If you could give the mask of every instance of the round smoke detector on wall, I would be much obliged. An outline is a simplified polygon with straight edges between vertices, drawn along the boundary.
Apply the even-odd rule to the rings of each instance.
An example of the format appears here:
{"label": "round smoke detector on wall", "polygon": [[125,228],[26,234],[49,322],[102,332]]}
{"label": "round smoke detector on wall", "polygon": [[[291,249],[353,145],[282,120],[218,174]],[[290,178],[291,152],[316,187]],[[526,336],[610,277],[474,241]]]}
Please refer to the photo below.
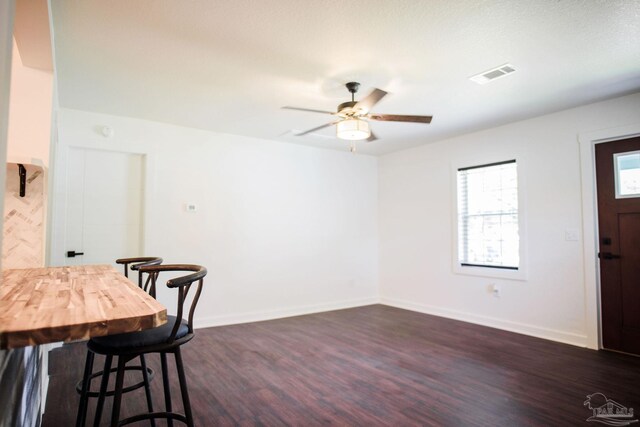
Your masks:
{"label": "round smoke detector on wall", "polygon": [[114,133],[114,131],[112,127],[107,126],[103,126],[101,129],[101,133],[104,137],[109,138],[113,137]]}

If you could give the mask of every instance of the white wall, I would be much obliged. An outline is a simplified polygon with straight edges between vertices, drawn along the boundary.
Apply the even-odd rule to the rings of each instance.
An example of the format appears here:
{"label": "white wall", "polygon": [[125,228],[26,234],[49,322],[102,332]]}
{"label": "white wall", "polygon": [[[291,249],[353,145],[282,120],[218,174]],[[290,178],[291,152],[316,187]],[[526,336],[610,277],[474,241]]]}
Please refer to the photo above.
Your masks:
{"label": "white wall", "polygon": [[[0,164],[6,163],[8,125],[9,121],[10,99],[11,66],[12,52],[12,35],[15,7],[14,0],[4,2],[0,2]],[[5,168],[0,168],[0,190],[4,196],[5,182]],[[0,197],[0,210],[3,210],[4,197]],[[3,222],[3,218],[0,218],[0,227]],[[2,243],[2,237],[0,234],[0,246]]]}
{"label": "white wall", "polygon": [[[377,302],[378,291],[377,274],[377,159],[372,157],[210,132],[141,120],[62,109],[58,113],[58,135],[57,158],[62,159],[67,146],[79,146],[147,153],[148,167],[145,255],[162,256],[166,262],[198,263],[208,267],[209,273],[197,314],[199,326],[256,320]],[[62,251],[60,202],[65,196],[57,184],[54,196],[53,251]],[[55,163],[56,180],[65,180],[65,164]],[[113,138],[105,138],[98,132],[104,124],[114,128]],[[194,203],[199,207],[196,213],[185,212],[185,203]]]}
{"label": "white wall", "polygon": [[32,163],[48,167],[49,159],[49,149],[51,137],[52,98],[53,84],[53,73],[23,66],[20,58],[18,49],[14,40],[13,45],[12,72],[10,95],[10,106],[8,136],[8,160],[13,162]]}
{"label": "white wall", "polygon": [[[384,156],[379,161],[380,294],[383,303],[492,326],[584,346],[594,341],[588,324],[594,321],[595,313],[586,311],[585,277],[582,241],[565,241],[565,230],[582,230],[581,177],[578,135],[585,132],[637,123],[640,118],[640,94],[634,94],[458,137]],[[525,216],[528,277],[524,281],[462,275],[453,273],[454,229],[455,225],[454,170],[456,166],[488,163],[516,158],[523,178],[524,204],[521,209]],[[501,287],[501,298],[494,298],[487,289],[492,282]]]}
{"label": "white wall", "polygon": [[[565,230],[582,230],[583,212],[578,135],[639,122],[640,93],[495,128],[376,158],[222,134],[133,119],[61,109],[58,122],[60,151],[71,145],[147,153],[149,161],[146,253],[162,255],[168,262],[191,262],[205,264],[211,271],[198,315],[200,326],[256,320],[377,302],[378,298],[384,303],[579,345],[593,343],[594,309],[586,310],[589,279],[586,275],[582,241],[565,241]],[[510,280],[453,273],[454,187],[455,166],[511,159],[518,158],[524,196],[522,211],[526,222],[527,280]],[[102,125],[112,126],[116,134],[110,140],[98,134]],[[487,289],[492,282],[501,286],[501,298],[494,298]],[[187,203],[198,204],[197,213],[186,213],[183,206]],[[60,241],[59,233],[54,230],[53,245]],[[64,179],[64,164],[56,167]]]}

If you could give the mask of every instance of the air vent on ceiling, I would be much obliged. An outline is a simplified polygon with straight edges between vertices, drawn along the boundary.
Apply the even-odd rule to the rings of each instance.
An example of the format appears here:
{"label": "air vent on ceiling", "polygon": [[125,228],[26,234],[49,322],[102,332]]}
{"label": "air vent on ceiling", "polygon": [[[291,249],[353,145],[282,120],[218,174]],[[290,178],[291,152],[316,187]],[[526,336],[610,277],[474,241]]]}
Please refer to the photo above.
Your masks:
{"label": "air vent on ceiling", "polygon": [[471,77],[470,76],[470,80],[480,84],[484,84],[494,80],[512,73],[516,71],[514,67],[510,64],[506,64],[499,66]]}

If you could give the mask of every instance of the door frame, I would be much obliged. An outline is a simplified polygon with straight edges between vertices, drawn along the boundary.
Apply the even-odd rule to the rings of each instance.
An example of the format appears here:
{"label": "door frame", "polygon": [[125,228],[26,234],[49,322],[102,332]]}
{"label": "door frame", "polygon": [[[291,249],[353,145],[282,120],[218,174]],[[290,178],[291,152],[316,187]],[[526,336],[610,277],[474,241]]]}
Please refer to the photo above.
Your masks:
{"label": "door frame", "polygon": [[587,347],[593,349],[602,349],[601,311],[600,302],[600,272],[597,254],[599,246],[597,197],[596,191],[595,154],[595,145],[598,144],[640,136],[640,122],[629,125],[579,133],[578,138],[580,156],[582,207],[583,267],[585,290],[585,318],[587,330],[586,343]]}
{"label": "door frame", "polygon": [[142,215],[141,249],[143,255],[147,248],[147,232],[149,228],[149,212],[153,211],[152,201],[154,192],[155,156],[146,149],[142,145],[125,141],[116,141],[112,138],[99,137],[96,130],[96,138],[90,138],[83,142],[65,143],[63,135],[59,135],[58,142],[55,152],[55,157],[52,162],[57,173],[54,174],[52,185],[53,193],[51,199],[51,238],[48,242],[46,254],[47,266],[54,264],[60,257],[53,254],[59,254],[64,252],[67,225],[66,220],[67,198],[68,196],[66,192],[68,179],[68,157],[70,149],[85,149],[141,155],[142,159],[142,186],[143,190]]}

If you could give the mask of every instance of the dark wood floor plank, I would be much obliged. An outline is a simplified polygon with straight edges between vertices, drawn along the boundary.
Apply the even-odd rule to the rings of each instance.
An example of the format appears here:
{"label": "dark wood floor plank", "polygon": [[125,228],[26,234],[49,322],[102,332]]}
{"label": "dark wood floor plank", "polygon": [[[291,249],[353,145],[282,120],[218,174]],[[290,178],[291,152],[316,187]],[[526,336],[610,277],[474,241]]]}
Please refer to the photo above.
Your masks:
{"label": "dark wood floor plank", "polygon": [[[198,426],[279,426],[283,425],[302,426],[331,425],[340,426],[430,425],[437,426],[548,426],[583,425],[591,413],[583,404],[588,394],[600,392],[640,414],[640,358],[612,353],[594,351],[494,329],[379,305],[269,321],[197,330],[195,339],[184,347],[183,354],[195,421]],[[72,387],[81,375],[85,349],[82,343],[56,349],[52,355],[52,375],[43,426],[73,425],[78,398]],[[144,393],[139,390],[125,397],[123,409],[125,416],[145,409]],[[158,374],[152,385],[156,409],[163,405],[158,357],[148,357],[148,363]],[[169,357],[175,407],[180,407],[178,383],[173,362]],[[109,413],[111,403],[107,400],[105,414]],[[88,414],[93,415],[93,401]]]}

